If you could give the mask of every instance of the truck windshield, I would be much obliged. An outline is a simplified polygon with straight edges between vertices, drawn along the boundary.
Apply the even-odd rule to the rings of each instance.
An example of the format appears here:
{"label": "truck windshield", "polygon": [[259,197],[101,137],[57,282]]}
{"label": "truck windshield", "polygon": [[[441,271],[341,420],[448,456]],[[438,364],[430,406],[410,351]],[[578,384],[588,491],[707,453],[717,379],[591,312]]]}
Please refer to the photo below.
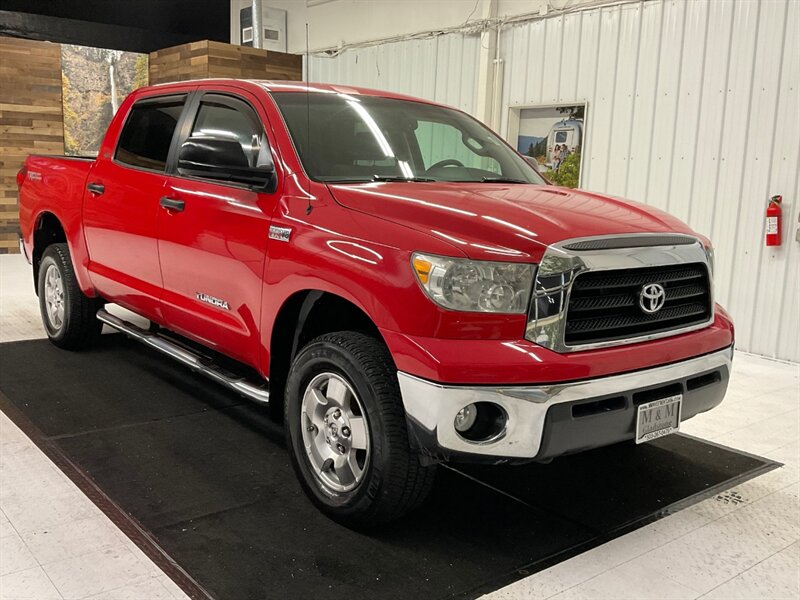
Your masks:
{"label": "truck windshield", "polygon": [[386,98],[317,91],[308,94],[301,92],[277,92],[271,93],[282,114],[306,172],[315,180],[332,183],[339,182],[397,181],[502,182],[544,184],[543,180],[529,164],[487,128],[472,118],[458,111],[418,102]]}

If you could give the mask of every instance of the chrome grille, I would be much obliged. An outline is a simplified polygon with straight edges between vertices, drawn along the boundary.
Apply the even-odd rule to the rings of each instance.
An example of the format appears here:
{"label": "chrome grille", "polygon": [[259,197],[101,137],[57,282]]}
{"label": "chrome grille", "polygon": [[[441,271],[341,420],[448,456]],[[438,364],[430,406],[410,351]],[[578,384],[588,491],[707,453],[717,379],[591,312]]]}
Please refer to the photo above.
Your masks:
{"label": "chrome grille", "polygon": [[[708,258],[700,242],[688,236],[673,240],[662,234],[639,234],[628,236],[571,240],[550,246],[541,260],[537,273],[526,332],[526,338],[552,350],[565,352],[618,345],[673,335],[707,326],[713,319],[713,292]],[[663,306],[649,314],[641,297],[644,287],[657,284],[663,288]]]}
{"label": "chrome grille", "polygon": [[[694,264],[620,271],[604,271],[588,272],[577,276],[572,286],[568,307],[565,334],[565,343],[570,346],[621,339],[679,328],[705,322],[710,315],[710,300],[707,270],[704,264]],[[643,286],[651,283],[661,284],[665,289],[665,301],[663,307],[654,314],[647,314],[639,307],[639,294]]]}

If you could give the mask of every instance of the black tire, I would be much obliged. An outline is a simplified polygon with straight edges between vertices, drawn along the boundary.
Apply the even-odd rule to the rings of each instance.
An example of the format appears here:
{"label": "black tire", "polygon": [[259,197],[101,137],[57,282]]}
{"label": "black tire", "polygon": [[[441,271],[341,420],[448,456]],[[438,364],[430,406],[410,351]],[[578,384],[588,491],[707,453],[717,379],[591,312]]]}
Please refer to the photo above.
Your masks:
{"label": "black tire", "polygon": [[[417,455],[410,449],[405,416],[394,364],[389,351],[382,342],[363,333],[344,331],[319,336],[304,347],[293,362],[287,381],[284,419],[287,442],[293,466],[305,493],[320,510],[331,518],[350,527],[368,528],[397,519],[421,504],[431,490],[435,476],[435,466],[422,466]],[[304,445],[302,406],[304,394],[314,378],[326,373],[335,373],[344,379],[356,394],[365,414],[369,439],[369,460],[364,468],[362,479],[353,490],[342,492],[332,491],[314,471]]]}
{"label": "black tire", "polygon": [[[42,257],[39,267],[37,286],[41,315],[48,337],[53,344],[64,349],[77,350],[89,347],[99,336],[103,325],[96,317],[97,310],[102,306],[102,300],[95,298],[90,298],[83,294],[78,285],[67,244],[57,243],[47,247]],[[47,285],[48,277],[52,270],[56,272],[61,284],[60,302],[64,313],[60,319],[51,315],[48,308]]]}

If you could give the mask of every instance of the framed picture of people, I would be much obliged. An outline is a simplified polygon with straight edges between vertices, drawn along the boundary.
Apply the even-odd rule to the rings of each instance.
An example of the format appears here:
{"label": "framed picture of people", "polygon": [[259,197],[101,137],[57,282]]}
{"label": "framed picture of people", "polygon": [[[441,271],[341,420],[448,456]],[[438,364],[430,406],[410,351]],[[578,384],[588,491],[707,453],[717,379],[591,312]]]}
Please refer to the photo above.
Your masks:
{"label": "framed picture of people", "polygon": [[570,188],[580,187],[582,152],[586,135],[586,103],[574,104],[535,106],[519,106],[510,108],[508,140],[523,155],[536,166],[542,174],[555,184]]}

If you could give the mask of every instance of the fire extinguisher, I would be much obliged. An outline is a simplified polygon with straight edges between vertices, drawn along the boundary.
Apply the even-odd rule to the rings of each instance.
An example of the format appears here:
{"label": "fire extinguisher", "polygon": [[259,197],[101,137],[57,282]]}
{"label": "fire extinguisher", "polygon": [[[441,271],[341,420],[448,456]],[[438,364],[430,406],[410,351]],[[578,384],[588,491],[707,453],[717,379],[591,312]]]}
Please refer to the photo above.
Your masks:
{"label": "fire extinguisher", "polygon": [[766,213],[766,246],[780,246],[782,241],[782,224],[781,226],[782,214],[781,206],[782,198],[781,194],[770,197]]}

